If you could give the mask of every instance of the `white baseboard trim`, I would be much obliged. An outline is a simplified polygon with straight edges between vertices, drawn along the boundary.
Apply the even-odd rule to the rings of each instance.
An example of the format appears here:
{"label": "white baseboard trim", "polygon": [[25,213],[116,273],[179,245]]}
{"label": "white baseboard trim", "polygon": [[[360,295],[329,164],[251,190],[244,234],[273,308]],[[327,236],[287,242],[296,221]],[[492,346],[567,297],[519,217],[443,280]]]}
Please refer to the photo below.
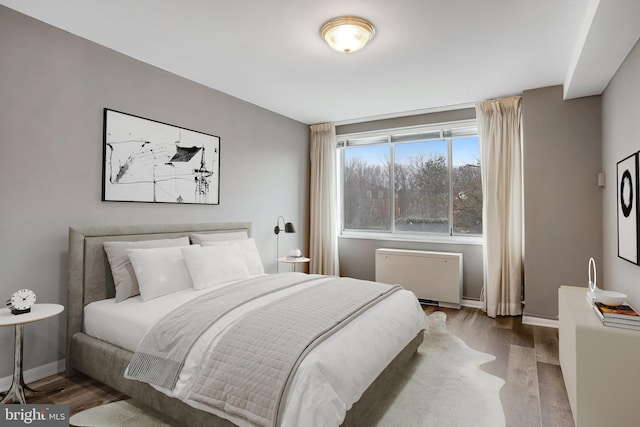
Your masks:
{"label": "white baseboard trim", "polygon": [[463,299],[463,301],[462,305],[466,307],[470,307],[474,308],[483,309],[484,305],[482,301],[478,300]]}
{"label": "white baseboard trim", "polygon": [[559,324],[557,319],[552,319],[532,316],[522,315],[522,324],[527,325],[546,327],[555,328],[557,329]]}
{"label": "white baseboard trim", "polygon": [[[66,359],[63,359],[43,365],[24,371],[23,375],[26,383],[30,383],[59,373],[65,371],[66,367]],[[0,390],[8,390],[11,385],[13,376],[11,375],[0,379]]]}

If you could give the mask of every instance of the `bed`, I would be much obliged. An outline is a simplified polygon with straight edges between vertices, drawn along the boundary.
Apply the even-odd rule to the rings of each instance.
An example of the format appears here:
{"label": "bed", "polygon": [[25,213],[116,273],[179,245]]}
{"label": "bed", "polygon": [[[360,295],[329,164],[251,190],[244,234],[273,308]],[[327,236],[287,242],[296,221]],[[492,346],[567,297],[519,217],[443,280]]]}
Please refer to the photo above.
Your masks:
{"label": "bed", "polygon": [[[187,393],[174,397],[161,387],[126,378],[125,373],[134,354],[135,339],[128,343],[95,331],[95,325],[109,322],[85,319],[85,312],[96,313],[95,307],[115,307],[122,311],[127,304],[112,304],[115,293],[114,281],[104,248],[104,242],[120,241],[125,242],[170,239],[198,234],[213,234],[242,232],[251,237],[251,224],[245,222],[225,223],[116,226],[69,228],[69,234],[67,325],[67,374],[83,373],[153,408],[169,418],[177,425],[198,425],[217,426],[252,425],[245,420],[228,414],[223,410],[210,409],[191,399],[186,399]],[[386,300],[367,310],[364,317],[391,316],[389,321],[382,317],[375,326],[368,320],[355,319],[350,325],[318,345],[301,364],[291,383],[305,385],[307,380],[297,380],[306,372],[315,369],[310,367],[316,352],[326,359],[330,359],[330,345],[353,351],[355,363],[372,366],[371,371],[353,378],[353,384],[347,398],[329,400],[328,416],[336,418],[328,424],[358,425],[358,419],[373,407],[404,365],[412,356],[423,339],[424,317],[416,301],[408,301],[407,291],[400,290]],[[278,421],[283,425],[296,425],[292,420],[306,419],[309,423],[319,425],[308,420],[321,419],[326,420],[326,415],[307,414],[323,404],[315,404],[320,389],[330,387],[331,383],[316,389],[290,391],[283,405],[284,416]],[[382,336],[380,342],[373,344],[369,350],[366,344],[357,343],[363,350],[348,347],[357,335],[367,337],[367,328],[369,335]],[[400,327],[398,332],[389,333],[384,330],[397,326],[384,326],[397,323]],[[309,280],[330,280],[323,278],[310,276]],[[162,305],[162,297],[156,300],[155,305]],[[335,355],[336,360],[352,358]],[[132,298],[128,305],[138,304]],[[288,273],[292,275],[307,276],[300,273]],[[146,301],[138,307],[149,306]],[[195,360],[201,356],[191,355]]]}

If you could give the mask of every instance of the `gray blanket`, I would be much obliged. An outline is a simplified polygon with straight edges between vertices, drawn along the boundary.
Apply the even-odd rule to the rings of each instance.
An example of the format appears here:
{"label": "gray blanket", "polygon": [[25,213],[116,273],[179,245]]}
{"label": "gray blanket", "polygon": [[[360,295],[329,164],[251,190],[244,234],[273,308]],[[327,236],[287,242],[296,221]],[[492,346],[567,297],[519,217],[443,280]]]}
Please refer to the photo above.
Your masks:
{"label": "gray blanket", "polygon": [[208,293],[197,299],[178,307],[158,322],[145,336],[132,357],[125,376],[130,379],[138,380],[170,389],[174,388],[189,351],[201,335],[215,322],[231,311],[252,300],[280,290],[322,277],[318,275],[308,275],[300,273],[284,273],[276,275],[262,276],[235,283]]}
{"label": "gray blanket", "polygon": [[225,333],[207,359],[188,397],[193,400],[217,408],[261,426],[278,426],[282,402],[288,390],[288,385],[303,357],[313,348],[345,325],[359,314],[400,288],[395,286],[344,278],[336,278],[318,284],[301,287],[303,289],[253,311],[245,316]]}

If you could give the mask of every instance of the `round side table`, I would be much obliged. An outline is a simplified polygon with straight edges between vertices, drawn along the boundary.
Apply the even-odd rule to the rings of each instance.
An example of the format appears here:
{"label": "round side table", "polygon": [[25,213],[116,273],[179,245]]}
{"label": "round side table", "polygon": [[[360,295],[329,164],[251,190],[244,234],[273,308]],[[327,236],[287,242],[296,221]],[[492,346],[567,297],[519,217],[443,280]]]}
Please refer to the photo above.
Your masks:
{"label": "round side table", "polygon": [[293,266],[293,270],[295,273],[296,269],[296,265],[299,264],[304,264],[310,262],[310,258],[304,257],[285,257],[283,258],[279,258],[278,261],[284,263],[292,264]]}
{"label": "round side table", "polygon": [[13,401],[15,403],[26,404],[24,389],[34,392],[49,392],[58,391],[62,389],[46,390],[36,390],[32,389],[25,384],[23,376],[23,330],[25,324],[34,322],[58,315],[64,310],[64,306],[57,304],[35,304],[29,313],[15,315],[7,308],[0,309],[0,326],[15,326],[14,353],[14,369],[12,383],[9,389],[4,395],[0,403],[3,404]]}

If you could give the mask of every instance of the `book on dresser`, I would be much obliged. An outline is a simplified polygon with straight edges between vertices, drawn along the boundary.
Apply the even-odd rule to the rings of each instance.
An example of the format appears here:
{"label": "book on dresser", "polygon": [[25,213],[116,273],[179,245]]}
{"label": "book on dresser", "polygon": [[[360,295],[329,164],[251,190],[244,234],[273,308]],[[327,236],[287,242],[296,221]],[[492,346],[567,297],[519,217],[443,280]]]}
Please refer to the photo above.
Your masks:
{"label": "book on dresser", "polygon": [[605,326],[609,326],[635,330],[640,330],[640,315],[634,308],[627,304],[623,304],[618,306],[609,306],[598,302],[594,302],[593,307],[594,311]]}

